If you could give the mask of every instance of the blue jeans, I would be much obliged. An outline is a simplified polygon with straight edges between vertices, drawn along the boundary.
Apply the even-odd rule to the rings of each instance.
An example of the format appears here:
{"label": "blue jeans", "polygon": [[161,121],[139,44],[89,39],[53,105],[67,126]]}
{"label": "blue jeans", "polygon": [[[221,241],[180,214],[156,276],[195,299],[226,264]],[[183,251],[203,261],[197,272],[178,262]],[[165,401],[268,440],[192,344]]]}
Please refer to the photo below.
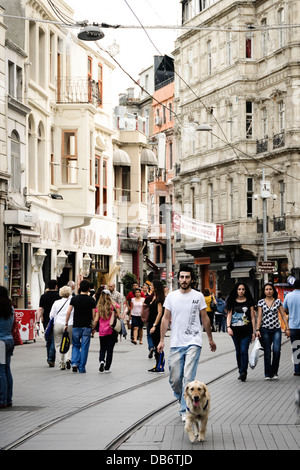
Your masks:
{"label": "blue jeans", "polygon": [[246,374],[247,376],[248,362],[248,355],[249,347],[251,342],[252,334],[242,338],[241,336],[237,335],[233,335],[232,338],[235,346],[236,352],[236,357],[239,373],[240,374]]}
{"label": "blue jeans", "polygon": [[[265,377],[269,377],[271,378],[278,373],[281,351],[281,336],[282,336],[280,328],[268,329],[262,327],[260,331],[262,340],[262,345],[264,349],[264,367]],[[273,357],[271,356],[273,351]]]}
{"label": "blue jeans", "polygon": [[291,341],[293,357],[294,367],[294,373],[298,375],[300,375],[300,329],[290,329],[291,337]]}
{"label": "blue jeans", "polygon": [[85,367],[87,362],[91,336],[91,328],[83,327],[73,327],[72,336],[72,353],[71,362],[72,366],[77,366],[80,373],[85,373],[86,371]]}
{"label": "blue jeans", "polygon": [[12,405],[13,385],[13,379],[10,366],[11,362],[11,356],[13,355],[14,345],[14,341],[9,339],[5,340],[1,340],[5,343],[6,355],[6,364],[0,364],[0,405]]}
{"label": "blue jeans", "polygon": [[[56,353],[54,342],[54,337],[53,332],[46,341],[47,357],[47,361],[48,363],[51,362],[55,363]],[[43,322],[44,331],[46,331],[48,323],[45,323]]]}
{"label": "blue jeans", "polygon": [[186,405],[184,397],[185,389],[187,384],[195,379],[199,360],[201,352],[201,347],[196,345],[192,345],[185,347],[179,347],[171,348],[168,361],[169,369],[169,382],[173,391],[174,395],[180,403],[180,415],[186,412]]}
{"label": "blue jeans", "polygon": [[226,332],[226,319],[225,314],[215,314],[215,318],[216,326],[218,327],[218,331]]}
{"label": "blue jeans", "polygon": [[154,347],[154,345],[152,337],[150,331],[151,327],[150,329],[150,324],[148,321],[147,326],[147,334],[148,350],[155,348]]}

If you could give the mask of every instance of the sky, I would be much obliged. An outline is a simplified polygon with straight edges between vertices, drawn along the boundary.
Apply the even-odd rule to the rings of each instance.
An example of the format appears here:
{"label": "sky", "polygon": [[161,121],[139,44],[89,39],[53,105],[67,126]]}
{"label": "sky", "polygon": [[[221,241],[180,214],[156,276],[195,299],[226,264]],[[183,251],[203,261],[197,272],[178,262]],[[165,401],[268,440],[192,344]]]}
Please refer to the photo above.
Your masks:
{"label": "sky", "polygon": [[[176,25],[181,25],[181,5],[180,0],[63,0],[75,10],[74,20],[87,20],[92,23],[128,26],[140,26],[140,22],[143,26]],[[140,72],[153,64],[153,55],[172,55],[176,38],[179,34],[179,29],[147,29],[148,37],[144,29],[125,29],[101,28],[105,35],[100,43],[107,50],[112,44],[117,43],[120,52],[114,56],[118,63],[137,81]],[[119,93],[126,92],[127,87],[136,86],[129,77],[117,66],[113,74],[114,78],[113,89],[113,105],[118,105],[117,98]],[[138,88],[135,95],[138,96]]]}

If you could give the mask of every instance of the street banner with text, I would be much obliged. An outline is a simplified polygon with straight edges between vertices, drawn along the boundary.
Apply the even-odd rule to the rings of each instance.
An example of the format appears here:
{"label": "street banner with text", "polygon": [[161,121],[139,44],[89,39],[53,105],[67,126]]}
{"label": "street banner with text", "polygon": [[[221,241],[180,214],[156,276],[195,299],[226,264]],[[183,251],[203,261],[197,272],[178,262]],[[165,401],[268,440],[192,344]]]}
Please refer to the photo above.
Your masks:
{"label": "street banner with text", "polygon": [[219,225],[215,224],[202,222],[192,218],[183,215],[177,212],[173,212],[173,230],[187,236],[198,238],[208,241],[219,243],[223,243],[223,225]]}

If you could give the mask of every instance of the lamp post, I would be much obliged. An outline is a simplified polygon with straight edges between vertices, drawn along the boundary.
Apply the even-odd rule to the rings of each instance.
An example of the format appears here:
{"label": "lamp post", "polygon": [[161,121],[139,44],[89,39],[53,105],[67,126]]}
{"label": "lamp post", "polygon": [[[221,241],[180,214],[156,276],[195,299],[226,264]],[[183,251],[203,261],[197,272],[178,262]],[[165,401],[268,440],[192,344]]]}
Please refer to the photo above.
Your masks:
{"label": "lamp post", "polygon": [[[267,261],[267,199],[270,198],[271,194],[270,189],[270,182],[266,181],[265,178],[265,171],[263,168],[262,173],[262,180],[260,183],[260,195],[262,199],[263,203],[263,257],[264,261]],[[268,273],[264,273],[264,283],[268,282]]]}
{"label": "lamp post", "polygon": [[171,292],[172,290],[172,255],[171,234],[171,216],[172,210],[171,206],[169,202],[168,201],[165,205],[166,230],[166,277],[167,285],[169,288]]}
{"label": "lamp post", "polygon": [[[124,292],[124,288],[122,280],[122,275],[121,270],[122,266],[124,263],[125,262],[120,253],[118,257],[118,258],[115,262],[116,266],[120,267],[119,268],[118,273],[118,282],[119,284],[118,289],[120,289],[120,292],[123,299]],[[123,304],[121,309],[122,310],[123,308]]]}

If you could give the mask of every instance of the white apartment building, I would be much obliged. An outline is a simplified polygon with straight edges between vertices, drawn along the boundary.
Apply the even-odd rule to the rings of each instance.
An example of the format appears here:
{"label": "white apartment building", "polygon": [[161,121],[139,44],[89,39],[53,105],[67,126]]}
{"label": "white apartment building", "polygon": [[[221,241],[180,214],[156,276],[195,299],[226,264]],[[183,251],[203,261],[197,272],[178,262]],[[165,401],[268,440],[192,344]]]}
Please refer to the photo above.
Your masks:
{"label": "white apartment building", "polygon": [[[175,128],[178,172],[173,180],[176,210],[199,220],[224,225],[224,243],[220,245],[182,236],[175,245],[177,256],[177,268],[183,260],[197,265],[200,278],[200,288],[221,289],[226,295],[237,278],[246,281],[256,295],[260,287],[262,275],[257,272],[257,263],[263,259],[263,200],[260,189],[264,171],[270,190],[267,200],[267,259],[276,261],[277,271],[271,277],[276,283],[285,285],[289,274],[299,276],[300,263],[299,224],[300,197],[298,189],[300,180],[299,161],[299,119],[300,113],[299,48],[300,30],[294,26],[299,24],[300,14],[299,1],[236,1],[228,0],[210,1],[183,0],[183,24],[192,27],[177,39],[175,52],[175,107],[176,117]],[[196,132],[196,126],[204,123],[210,125],[213,132]]]}
{"label": "white apartment building", "polygon": [[[8,126],[7,141],[13,142],[14,136],[19,135],[21,179],[16,189],[10,182],[4,219],[4,229],[7,236],[7,254],[4,262],[9,274],[5,279],[15,303],[19,307],[37,308],[39,299],[50,279],[57,278],[60,286],[71,280],[80,281],[84,276],[97,286],[105,281],[104,275],[111,269],[118,255],[117,238],[117,224],[113,212],[113,168],[111,84],[114,66],[86,42],[80,41],[70,29],[58,25],[59,21],[46,0],[11,1],[1,0],[7,14],[18,14],[26,19],[4,18],[7,26],[6,38],[9,40],[6,67],[13,62],[13,44],[19,47],[24,53],[22,68],[21,95],[16,98],[24,107],[26,118],[26,132]],[[63,0],[55,1],[57,7],[66,17],[73,18],[73,11]],[[7,83],[6,95],[11,102],[11,85]],[[11,147],[7,160],[12,161],[12,145]],[[18,72],[14,77],[18,86]],[[12,169],[8,166],[9,172],[13,175]]]}

